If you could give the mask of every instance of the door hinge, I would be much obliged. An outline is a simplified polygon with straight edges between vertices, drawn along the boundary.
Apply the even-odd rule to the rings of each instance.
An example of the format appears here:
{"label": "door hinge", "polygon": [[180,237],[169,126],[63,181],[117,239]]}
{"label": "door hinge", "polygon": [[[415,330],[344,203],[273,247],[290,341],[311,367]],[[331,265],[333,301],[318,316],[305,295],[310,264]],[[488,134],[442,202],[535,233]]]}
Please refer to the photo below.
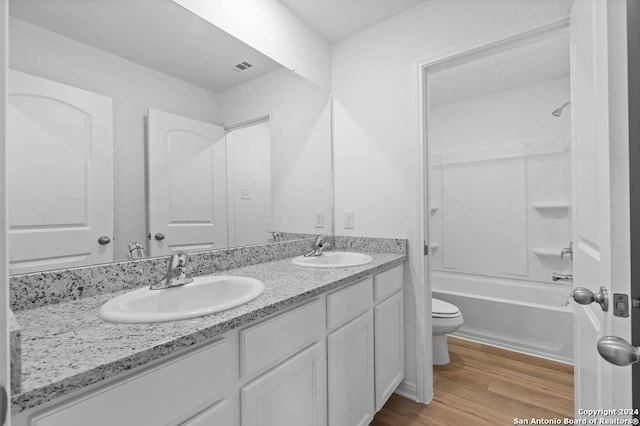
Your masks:
{"label": "door hinge", "polygon": [[8,396],[7,392],[5,388],[0,386],[0,425],[5,425],[8,409]]}
{"label": "door hinge", "polygon": [[429,255],[429,246],[425,241],[424,244],[424,256]]}

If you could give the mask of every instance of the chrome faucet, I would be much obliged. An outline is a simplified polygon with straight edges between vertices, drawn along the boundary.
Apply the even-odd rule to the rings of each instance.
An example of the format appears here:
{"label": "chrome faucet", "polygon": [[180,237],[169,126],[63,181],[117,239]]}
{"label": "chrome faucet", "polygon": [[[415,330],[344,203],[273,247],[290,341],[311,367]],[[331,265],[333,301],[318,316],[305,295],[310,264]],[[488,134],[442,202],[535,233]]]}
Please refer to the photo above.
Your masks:
{"label": "chrome faucet", "polygon": [[573,261],[573,242],[571,241],[568,248],[563,248],[560,253],[561,260],[562,259],[563,259],[565,255],[569,255],[570,260]]}
{"label": "chrome faucet", "polygon": [[193,278],[186,278],[186,270],[187,254],[183,252],[176,252],[171,257],[166,277],[156,284],[152,284],[150,288],[151,290],[164,289],[184,285],[193,282]]}
{"label": "chrome faucet", "polygon": [[328,244],[324,243],[324,238],[322,235],[318,235],[310,251],[304,254],[304,257],[317,257],[322,255],[324,250],[328,248]]}
{"label": "chrome faucet", "polygon": [[283,233],[278,231],[266,231],[272,235],[273,242],[281,242],[283,239]]}
{"label": "chrome faucet", "polygon": [[145,257],[145,253],[144,248],[141,244],[135,241],[130,241],[128,245],[129,254],[129,258],[133,260],[138,259],[144,258]]}

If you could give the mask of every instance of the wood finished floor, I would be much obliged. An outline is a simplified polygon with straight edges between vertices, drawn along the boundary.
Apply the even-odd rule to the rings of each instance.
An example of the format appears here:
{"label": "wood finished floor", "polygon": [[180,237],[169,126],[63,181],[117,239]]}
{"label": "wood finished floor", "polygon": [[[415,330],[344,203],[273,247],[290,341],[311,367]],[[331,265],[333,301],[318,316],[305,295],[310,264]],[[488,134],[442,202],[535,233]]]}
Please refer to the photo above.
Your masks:
{"label": "wood finished floor", "polygon": [[420,404],[394,394],[375,417],[371,426],[411,426],[434,425],[450,426],[465,425],[514,425],[514,418],[528,419],[535,418],[572,418],[574,410],[573,395],[573,366],[526,355],[456,338],[449,337],[451,364],[444,366],[434,366],[434,398],[429,405]]}

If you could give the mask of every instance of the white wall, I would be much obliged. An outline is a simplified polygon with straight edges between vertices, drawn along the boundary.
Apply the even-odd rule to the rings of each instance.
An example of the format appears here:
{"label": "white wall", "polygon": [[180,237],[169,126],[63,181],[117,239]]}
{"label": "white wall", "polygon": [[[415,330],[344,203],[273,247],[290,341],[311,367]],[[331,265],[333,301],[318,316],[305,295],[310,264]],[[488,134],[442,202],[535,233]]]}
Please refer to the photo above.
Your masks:
{"label": "white wall", "polygon": [[[278,231],[302,233],[331,233],[331,157],[330,100],[328,92],[283,68],[281,68],[239,86],[218,93],[220,123],[232,125],[270,114],[275,192],[276,217],[275,224]],[[314,228],[314,215],[315,211],[323,211],[325,215],[324,228]]]}
{"label": "white wall", "polygon": [[[440,246],[432,251],[432,268],[436,270],[551,283],[552,272],[569,273],[571,268],[569,258],[559,259],[560,249],[567,247],[572,236],[569,208],[552,212],[536,210],[533,205],[538,203],[571,202],[569,141],[571,108],[566,108],[561,117],[554,117],[551,112],[569,100],[569,76],[561,78],[528,84],[521,87],[430,107],[431,205],[440,207],[430,214],[430,239]],[[547,250],[557,255],[548,255]]]}
{"label": "white wall", "polygon": [[286,67],[324,88],[330,88],[330,68],[331,52],[329,43],[321,37],[278,0],[173,0],[203,18]]}
{"label": "white wall", "polygon": [[272,236],[268,233],[275,230],[273,216],[271,175],[272,177],[271,159],[270,122],[263,122],[231,131],[226,137],[227,157],[227,172],[229,216],[229,246],[257,244],[267,242]]}
{"label": "white wall", "polygon": [[140,65],[11,17],[10,24],[10,64],[11,68],[105,95],[113,98],[114,138],[114,222],[115,227],[114,244],[115,259],[125,259],[128,240],[134,240],[146,244],[145,225],[146,221],[145,168],[145,118],[148,108],[154,108],[212,123],[217,121],[217,99],[214,93]]}
{"label": "white wall", "polygon": [[[415,155],[414,144],[417,133],[417,120],[414,113],[418,97],[415,73],[418,59],[476,46],[482,40],[487,40],[544,22],[549,19],[569,15],[571,1],[534,0],[430,0],[334,45],[332,61],[332,88],[334,96],[335,194],[336,233],[345,235],[397,237],[410,238],[410,256],[417,256],[422,242],[414,240],[414,173]],[[408,296],[406,321],[407,337],[406,382],[416,384],[414,309],[413,288],[430,290],[429,283],[414,282],[408,273],[405,285]],[[355,212],[355,229],[343,230],[342,216],[346,209]]]}

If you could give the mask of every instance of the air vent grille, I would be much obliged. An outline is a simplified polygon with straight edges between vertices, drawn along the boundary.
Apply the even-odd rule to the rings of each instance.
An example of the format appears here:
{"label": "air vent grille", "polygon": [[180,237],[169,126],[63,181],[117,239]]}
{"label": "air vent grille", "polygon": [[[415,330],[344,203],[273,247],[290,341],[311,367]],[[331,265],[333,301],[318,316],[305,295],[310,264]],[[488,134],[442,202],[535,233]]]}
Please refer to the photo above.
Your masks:
{"label": "air vent grille", "polygon": [[244,60],[239,63],[234,65],[232,68],[233,70],[238,72],[245,71],[253,67],[254,65],[246,60]]}

